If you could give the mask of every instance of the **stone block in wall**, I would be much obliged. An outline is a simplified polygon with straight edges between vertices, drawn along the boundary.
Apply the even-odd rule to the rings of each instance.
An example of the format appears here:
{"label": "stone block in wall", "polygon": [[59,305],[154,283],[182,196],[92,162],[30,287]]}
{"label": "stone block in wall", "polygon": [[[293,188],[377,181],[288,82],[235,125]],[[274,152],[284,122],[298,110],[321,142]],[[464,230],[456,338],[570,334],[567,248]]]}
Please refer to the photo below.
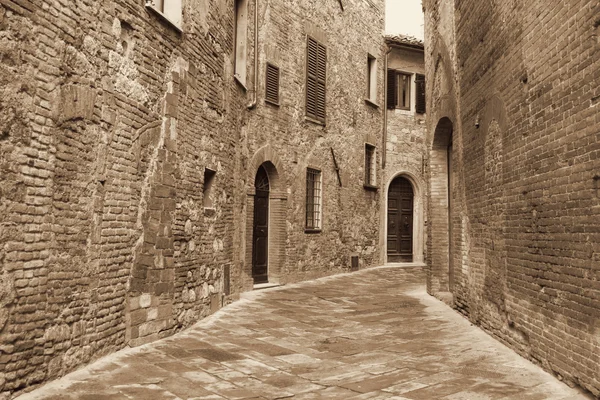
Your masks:
{"label": "stone block in wall", "polygon": [[69,84],[61,87],[60,100],[57,104],[57,108],[58,120],[61,122],[72,120],[79,120],[83,119],[87,120],[92,119],[94,110],[97,93],[95,89],[89,86],[74,84]]}

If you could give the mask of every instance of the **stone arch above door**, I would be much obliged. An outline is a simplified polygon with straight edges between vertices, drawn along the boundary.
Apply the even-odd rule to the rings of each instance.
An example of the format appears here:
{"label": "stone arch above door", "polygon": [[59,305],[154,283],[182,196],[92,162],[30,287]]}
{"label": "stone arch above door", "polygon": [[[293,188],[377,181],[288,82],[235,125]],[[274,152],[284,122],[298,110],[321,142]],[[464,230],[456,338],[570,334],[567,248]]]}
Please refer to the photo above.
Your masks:
{"label": "stone arch above door", "polygon": [[283,163],[270,144],[258,149],[248,164],[247,193],[250,194],[254,194],[255,180],[256,173],[260,166],[264,166],[268,173],[269,174],[270,188],[272,194],[274,193],[279,196],[285,195],[287,190],[287,182],[284,176],[284,172]]}

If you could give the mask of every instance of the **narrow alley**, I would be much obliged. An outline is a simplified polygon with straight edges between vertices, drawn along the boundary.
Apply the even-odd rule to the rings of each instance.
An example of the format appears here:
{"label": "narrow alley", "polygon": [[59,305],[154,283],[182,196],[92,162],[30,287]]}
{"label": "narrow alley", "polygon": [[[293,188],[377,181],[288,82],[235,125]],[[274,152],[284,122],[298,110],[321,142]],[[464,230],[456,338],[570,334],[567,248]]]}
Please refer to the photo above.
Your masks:
{"label": "narrow alley", "polygon": [[23,400],[40,399],[50,400],[203,399],[342,399],[346,400],[375,399],[509,399],[530,400],[587,398],[493,339],[441,302],[426,294],[424,271],[420,268],[376,268],[278,288],[246,293],[241,300],[225,308],[182,333],[151,344],[118,352],[19,398]]}

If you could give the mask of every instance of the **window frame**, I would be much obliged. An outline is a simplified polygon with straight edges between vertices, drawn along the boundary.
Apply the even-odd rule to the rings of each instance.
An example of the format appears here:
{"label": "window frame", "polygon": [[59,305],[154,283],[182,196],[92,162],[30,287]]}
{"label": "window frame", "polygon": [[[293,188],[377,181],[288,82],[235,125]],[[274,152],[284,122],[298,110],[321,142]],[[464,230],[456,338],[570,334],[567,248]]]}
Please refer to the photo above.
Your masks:
{"label": "window frame", "polygon": [[[327,84],[327,47],[310,35],[306,35],[306,52],[305,57],[306,61],[305,80],[305,117],[310,121],[324,125],[326,124]],[[314,65],[315,73],[311,73],[310,41],[315,42],[316,52],[315,60],[316,64]],[[309,111],[310,85],[310,80],[314,80],[314,113]],[[322,110],[319,106],[319,100],[322,100]],[[320,93],[320,85],[322,85],[322,93]],[[320,68],[322,65],[322,71]],[[320,115],[321,111],[322,117]],[[322,52],[323,54],[321,59]]]}
{"label": "window frame", "polygon": [[[412,111],[413,100],[412,97],[412,87],[413,73],[401,71],[396,70],[396,82],[397,86],[396,91],[397,96],[396,103],[396,109],[408,111]],[[402,84],[403,80],[399,78],[402,76],[408,77],[407,78],[406,82],[408,86],[408,106],[401,106],[402,92]]]}
{"label": "window frame", "polygon": [[323,210],[323,186],[322,171],[316,168],[310,167],[306,167],[306,184],[305,207],[305,232],[310,233],[317,233],[322,231]]}
{"label": "window frame", "polygon": [[[183,0],[145,0],[145,7],[150,10],[156,14],[179,32],[182,33],[183,11]],[[175,12],[171,12],[174,10],[165,10],[165,3],[171,3],[178,2]],[[175,13],[177,15],[174,17]]]}
{"label": "window frame", "polygon": [[233,75],[236,81],[246,90],[248,59],[247,61],[248,43],[248,0],[234,0],[234,49],[233,53],[234,57]]}
{"label": "window frame", "polygon": [[366,80],[367,85],[366,96],[365,101],[369,104],[378,107],[377,100],[378,93],[377,76],[377,58],[376,58],[370,54],[367,54],[367,75]]}
{"label": "window frame", "polygon": [[213,169],[209,168],[205,168],[204,170],[203,185],[202,189],[203,195],[203,208],[206,210],[215,210],[214,197],[214,185],[216,178],[217,171]]}
{"label": "window frame", "polygon": [[376,146],[368,143],[365,143],[364,183],[363,185],[365,189],[376,190],[378,189],[377,184],[377,150]]}

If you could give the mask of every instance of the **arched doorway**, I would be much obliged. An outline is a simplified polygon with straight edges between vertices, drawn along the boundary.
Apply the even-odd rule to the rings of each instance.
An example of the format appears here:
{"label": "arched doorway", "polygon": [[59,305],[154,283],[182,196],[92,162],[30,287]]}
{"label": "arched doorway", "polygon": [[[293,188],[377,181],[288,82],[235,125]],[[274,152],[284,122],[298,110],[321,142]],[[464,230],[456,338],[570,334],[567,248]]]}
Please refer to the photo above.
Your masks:
{"label": "arched doorway", "polygon": [[255,284],[268,283],[268,258],[269,228],[269,201],[270,187],[268,174],[264,166],[265,165],[261,165],[258,170],[255,179],[254,211],[253,224],[252,257],[252,276]]}
{"label": "arched doorway", "polygon": [[413,262],[413,239],[414,192],[410,181],[403,177],[396,177],[392,182],[388,190],[387,241],[387,262]]}
{"label": "arched doorway", "polygon": [[453,160],[453,123],[448,117],[440,118],[435,130],[430,157],[430,218],[431,254],[430,258],[431,278],[430,286],[432,293],[453,291],[454,282],[453,249],[453,230],[454,226],[453,215],[453,198],[454,176],[453,172],[455,160]]}

